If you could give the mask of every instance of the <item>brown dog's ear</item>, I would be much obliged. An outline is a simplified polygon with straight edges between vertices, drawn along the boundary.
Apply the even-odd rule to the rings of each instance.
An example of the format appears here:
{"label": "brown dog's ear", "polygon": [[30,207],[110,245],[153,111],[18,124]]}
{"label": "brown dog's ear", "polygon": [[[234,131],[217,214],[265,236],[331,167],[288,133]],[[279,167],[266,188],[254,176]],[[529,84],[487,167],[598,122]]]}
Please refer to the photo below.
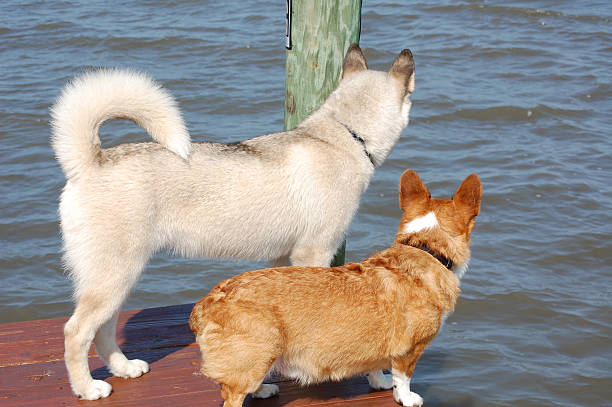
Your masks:
{"label": "brown dog's ear", "polygon": [[396,58],[390,69],[389,74],[401,84],[404,88],[404,95],[414,92],[414,78],[415,68],[413,55],[409,49],[404,49]]}
{"label": "brown dog's ear", "polygon": [[348,49],[342,66],[340,76],[340,80],[346,79],[357,73],[362,71],[368,69],[366,61],[364,56],[359,46],[355,43],[352,43]]}
{"label": "brown dog's ear", "polygon": [[464,180],[457,190],[452,199],[456,206],[462,210],[467,216],[470,221],[479,214],[482,194],[482,186],[479,177],[475,174],[471,174]]}
{"label": "brown dog's ear", "polygon": [[399,200],[400,208],[405,211],[408,206],[419,202],[423,202],[429,200],[431,196],[421,179],[415,171],[411,170],[407,170],[401,175],[399,190]]}

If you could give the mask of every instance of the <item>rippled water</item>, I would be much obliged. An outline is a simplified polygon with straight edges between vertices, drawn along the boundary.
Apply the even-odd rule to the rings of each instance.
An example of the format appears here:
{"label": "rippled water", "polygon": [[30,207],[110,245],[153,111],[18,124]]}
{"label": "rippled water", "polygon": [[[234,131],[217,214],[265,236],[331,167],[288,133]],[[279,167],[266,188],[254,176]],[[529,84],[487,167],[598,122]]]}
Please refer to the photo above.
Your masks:
{"label": "rippled water", "polygon": [[[375,0],[363,2],[361,45],[372,68],[386,69],[399,51],[409,46],[415,55],[417,80],[410,125],[385,164],[377,172],[348,233],[347,260],[357,261],[390,243],[398,221],[397,182],[404,168],[417,169],[435,196],[449,196],[467,174],[477,172],[485,185],[482,211],[473,234],[473,257],[456,311],[417,366],[412,386],[433,406],[495,406],[610,405],[612,382],[610,365],[612,326],[611,298],[612,122],[611,116],[612,6],[605,1],[453,2],[422,3]],[[194,140],[230,142],[282,129],[284,86],[284,2],[226,2],[188,1],[83,2],[65,1],[23,3],[9,0],[0,3],[0,300],[0,322],[68,316],[71,311],[70,284],[62,272],[56,208],[64,178],[49,146],[48,109],[66,80],[90,67],[109,66],[133,67],[148,72],[168,87],[179,101]],[[150,264],[125,308],[148,307],[199,300],[217,281],[260,264],[186,260],[159,254]],[[103,145],[148,139],[137,126],[120,122],[103,126]]]}

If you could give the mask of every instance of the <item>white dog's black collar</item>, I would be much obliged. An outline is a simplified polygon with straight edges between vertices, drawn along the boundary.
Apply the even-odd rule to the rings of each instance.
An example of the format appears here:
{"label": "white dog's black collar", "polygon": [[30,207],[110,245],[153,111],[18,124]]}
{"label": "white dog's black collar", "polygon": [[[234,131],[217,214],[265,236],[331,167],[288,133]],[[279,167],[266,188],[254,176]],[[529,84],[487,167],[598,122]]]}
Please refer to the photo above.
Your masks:
{"label": "white dog's black collar", "polygon": [[370,161],[373,166],[376,167],[374,160],[372,156],[367,149],[366,144],[364,139],[360,137],[357,133],[345,124],[339,121],[338,122],[352,135],[353,139],[357,141],[362,145],[364,152]]}

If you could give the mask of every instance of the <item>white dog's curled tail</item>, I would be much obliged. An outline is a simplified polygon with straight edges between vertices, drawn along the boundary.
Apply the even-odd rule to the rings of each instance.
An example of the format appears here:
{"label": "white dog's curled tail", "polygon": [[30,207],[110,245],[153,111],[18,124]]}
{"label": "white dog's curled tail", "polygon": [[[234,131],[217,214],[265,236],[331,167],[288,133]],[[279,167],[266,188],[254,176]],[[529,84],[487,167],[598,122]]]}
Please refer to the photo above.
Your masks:
{"label": "white dog's curled tail", "polygon": [[100,148],[100,142],[98,131],[103,122],[115,118],[129,119],[135,122],[147,131],[152,138],[171,151],[187,160],[192,148],[190,137],[174,98],[158,84],[145,74],[127,70],[113,69],[103,69],[78,76],[66,86],[51,110],[52,122],[52,145],[59,162],[68,179],[97,165]]}

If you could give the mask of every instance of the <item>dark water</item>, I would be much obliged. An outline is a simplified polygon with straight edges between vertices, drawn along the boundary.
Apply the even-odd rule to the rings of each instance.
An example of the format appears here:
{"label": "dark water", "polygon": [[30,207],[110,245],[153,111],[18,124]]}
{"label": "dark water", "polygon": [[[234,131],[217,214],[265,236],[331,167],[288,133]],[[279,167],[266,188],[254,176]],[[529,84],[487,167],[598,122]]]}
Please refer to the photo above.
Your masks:
{"label": "dark water", "polygon": [[[418,71],[410,125],[385,164],[377,172],[348,233],[347,260],[357,261],[391,243],[398,221],[397,182],[402,171],[411,167],[419,172],[435,196],[448,197],[468,173],[477,172],[485,184],[482,212],[473,235],[473,257],[456,311],[417,366],[412,386],[430,406],[612,406],[612,312],[611,301],[612,121],[611,111],[612,7],[607,1],[449,2],[364,1],[361,44],[371,67],[385,70],[401,48],[412,48]],[[97,66],[133,67],[150,73],[174,93],[180,104],[194,141],[235,141],[282,129],[284,86],[284,2],[137,1],[133,2],[21,2],[5,0],[0,7],[0,322],[58,317],[71,314],[70,284],[62,272],[56,208],[64,178],[49,146],[48,110],[64,83],[75,74]],[[152,261],[125,307],[134,308],[191,302],[201,297],[219,280],[262,264],[179,259],[160,254]],[[102,127],[104,145],[149,139],[135,124],[113,123]]]}

